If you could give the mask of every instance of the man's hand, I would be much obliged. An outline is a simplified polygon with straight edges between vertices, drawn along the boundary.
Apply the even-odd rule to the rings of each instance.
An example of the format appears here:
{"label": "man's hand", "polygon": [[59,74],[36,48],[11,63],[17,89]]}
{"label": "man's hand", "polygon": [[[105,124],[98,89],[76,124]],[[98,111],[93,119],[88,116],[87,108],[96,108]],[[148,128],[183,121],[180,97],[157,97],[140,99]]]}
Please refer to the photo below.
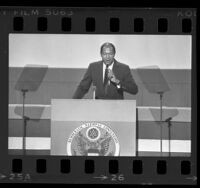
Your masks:
{"label": "man's hand", "polygon": [[110,80],[112,82],[116,84],[119,84],[120,81],[116,78],[112,70],[110,69],[109,68],[108,77]]}

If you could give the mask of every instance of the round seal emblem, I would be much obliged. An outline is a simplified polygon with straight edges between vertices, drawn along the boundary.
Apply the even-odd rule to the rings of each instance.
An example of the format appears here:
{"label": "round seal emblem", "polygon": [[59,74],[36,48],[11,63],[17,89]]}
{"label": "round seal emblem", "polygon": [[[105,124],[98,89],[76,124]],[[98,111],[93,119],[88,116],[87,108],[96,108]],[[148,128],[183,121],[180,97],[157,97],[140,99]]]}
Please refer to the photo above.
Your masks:
{"label": "round seal emblem", "polygon": [[86,137],[91,141],[95,141],[99,139],[100,135],[100,130],[97,128],[93,126],[89,128],[88,128],[86,132]]}
{"label": "round seal emblem", "polygon": [[78,156],[119,156],[120,148],[118,139],[114,132],[107,126],[99,123],[86,123],[78,127],[72,132],[67,141],[67,155]]}

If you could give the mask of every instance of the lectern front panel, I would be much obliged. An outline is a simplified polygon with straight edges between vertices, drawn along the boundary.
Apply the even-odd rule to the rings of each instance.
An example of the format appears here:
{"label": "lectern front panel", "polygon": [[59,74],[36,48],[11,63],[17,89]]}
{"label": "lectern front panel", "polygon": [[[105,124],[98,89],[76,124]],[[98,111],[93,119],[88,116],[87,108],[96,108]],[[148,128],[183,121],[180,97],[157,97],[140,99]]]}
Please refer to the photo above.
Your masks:
{"label": "lectern front panel", "polygon": [[136,123],[135,118],[136,114],[136,106],[135,101],[129,100],[116,100],[118,101],[110,100],[65,100],[56,99],[52,100],[52,105],[51,136],[51,155],[55,155],[90,156],[136,156]]}

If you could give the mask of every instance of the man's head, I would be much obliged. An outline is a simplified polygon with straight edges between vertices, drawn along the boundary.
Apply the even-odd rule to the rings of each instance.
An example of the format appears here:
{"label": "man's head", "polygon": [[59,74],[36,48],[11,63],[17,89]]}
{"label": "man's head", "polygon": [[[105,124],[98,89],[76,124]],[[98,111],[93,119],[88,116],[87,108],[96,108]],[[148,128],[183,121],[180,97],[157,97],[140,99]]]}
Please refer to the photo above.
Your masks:
{"label": "man's head", "polygon": [[113,60],[114,60],[115,52],[116,52],[115,49],[114,45],[111,43],[107,43],[109,42],[105,43],[101,46],[101,51],[100,49],[102,59],[105,64],[108,65],[112,64]]}

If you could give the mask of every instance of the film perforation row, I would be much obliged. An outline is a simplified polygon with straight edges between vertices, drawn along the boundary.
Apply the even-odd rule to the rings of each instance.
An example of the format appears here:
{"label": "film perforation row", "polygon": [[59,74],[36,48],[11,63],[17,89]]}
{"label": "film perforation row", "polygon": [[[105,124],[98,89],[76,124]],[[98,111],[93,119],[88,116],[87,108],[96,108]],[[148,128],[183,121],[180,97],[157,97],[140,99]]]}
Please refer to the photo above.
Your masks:
{"label": "film perforation row", "polygon": [[[63,174],[69,174],[71,171],[71,166],[72,168],[71,161],[68,159],[61,159],[60,162],[60,173]],[[157,160],[156,167],[156,173],[160,175],[167,175],[167,161],[165,160]],[[90,159],[86,159],[84,163],[84,170],[85,174],[91,174],[95,173],[95,160]],[[133,160],[132,163],[132,173],[138,175],[143,174],[143,161],[141,160]],[[47,167],[48,169],[47,163],[45,159],[37,159],[36,162],[36,172],[40,174],[43,174],[47,172]],[[180,174],[183,175],[189,175],[191,172],[191,165],[189,160],[182,160],[180,164]],[[23,171],[23,160],[21,159],[13,159],[12,162],[12,172],[15,173],[22,173]],[[120,172],[119,164],[119,160],[109,160],[108,166],[108,170],[110,174],[116,174]]]}
{"label": "film perforation row", "polygon": [[[145,22],[143,18],[137,17],[139,18],[134,18],[132,25],[133,31],[136,33],[140,33],[145,32]],[[73,32],[72,22],[72,18],[70,17],[62,17],[61,20],[60,31],[67,32]],[[157,21],[157,33],[167,33],[169,28],[168,18],[158,18]],[[120,32],[121,23],[120,19],[116,17],[112,17],[109,21],[109,30],[111,33],[115,33]],[[97,30],[96,27],[97,23],[96,22],[95,17],[87,17],[85,20],[85,31],[89,33],[95,32]],[[37,20],[37,31],[43,32],[47,32],[48,30],[48,25],[49,21],[47,17],[38,17]],[[24,31],[24,18],[22,17],[14,17],[13,20],[13,30],[17,32],[21,32]],[[183,18],[181,23],[182,27],[181,29],[182,33],[191,33],[192,29],[192,20],[188,18]]]}

